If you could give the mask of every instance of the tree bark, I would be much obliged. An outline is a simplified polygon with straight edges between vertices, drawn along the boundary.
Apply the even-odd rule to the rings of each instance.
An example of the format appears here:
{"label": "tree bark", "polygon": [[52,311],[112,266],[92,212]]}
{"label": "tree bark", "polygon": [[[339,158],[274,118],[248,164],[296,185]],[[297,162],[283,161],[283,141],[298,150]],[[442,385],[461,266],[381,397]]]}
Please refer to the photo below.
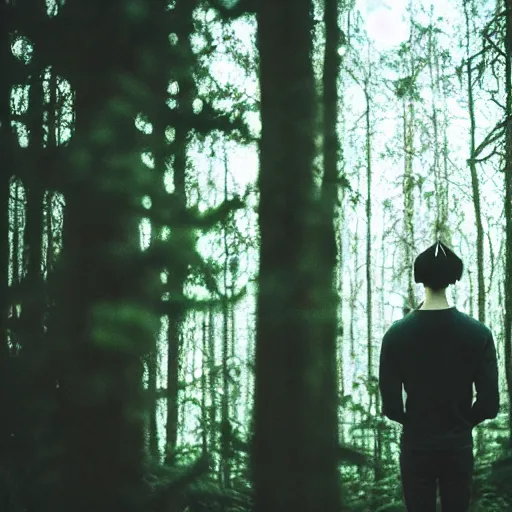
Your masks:
{"label": "tree bark", "polygon": [[[372,128],[371,121],[371,110],[369,89],[369,80],[365,80],[364,91],[366,103],[365,121],[366,123],[366,157],[367,179],[367,187],[366,214],[367,218],[366,241],[366,281],[367,319],[367,356],[368,360],[367,365],[367,377],[370,384],[369,389],[369,413],[372,411],[374,394],[371,387],[371,383],[373,383],[373,344],[372,305],[372,273],[371,242],[372,232],[371,227],[372,205],[372,139],[371,132]],[[371,64],[369,63],[370,68],[369,75],[371,77]]]}
{"label": "tree bark", "polygon": [[323,333],[320,360],[323,364],[324,390],[321,394],[319,413],[324,423],[325,432],[321,440],[324,450],[326,476],[331,480],[325,483],[330,496],[327,505],[334,510],[340,508],[339,478],[337,474],[337,462],[335,452],[328,456],[329,446],[339,446],[338,419],[339,387],[336,348],[338,325],[342,326],[342,318],[338,315],[339,307],[339,299],[335,284],[336,279],[337,249],[335,227],[336,206],[338,202],[339,182],[338,164],[341,157],[341,147],[337,126],[339,108],[338,85],[341,60],[339,51],[342,40],[342,33],[339,26],[339,0],[324,0],[324,16],[326,40],[324,54],[323,79],[323,160],[324,170],[322,184],[320,230],[321,237],[319,245],[321,262],[320,267],[319,292],[320,310],[322,314],[319,324]]}
{"label": "tree bark", "polygon": [[478,174],[476,167],[475,156],[475,139],[476,125],[473,92],[473,75],[472,60],[470,56],[470,36],[471,32],[468,8],[472,6],[470,0],[463,0],[464,11],[466,26],[466,61],[468,104],[470,123],[470,155],[468,161],[470,169],[473,201],[475,216],[477,236],[477,274],[478,296],[478,320],[485,323],[486,315],[485,306],[486,302],[485,295],[485,282],[483,258],[484,258],[484,235],[482,221],[480,202],[480,188]]}
{"label": "tree bark", "polygon": [[[318,297],[315,268],[319,263],[313,235],[322,211],[314,203],[314,183],[313,179],[315,104],[314,78],[311,59],[312,47],[312,2],[307,0],[261,1],[258,17],[258,42],[260,53],[261,114],[262,122],[259,222],[261,241],[257,326],[255,405],[254,412],[255,430],[252,448],[252,466],[255,490],[255,512],[281,512],[285,510],[315,510],[319,508],[327,512],[339,511],[338,473],[334,453],[332,413],[325,408],[325,372],[331,371],[323,360],[324,325],[319,317],[324,297]],[[330,359],[335,360],[334,349]]]}
{"label": "tree bark", "polygon": [[70,34],[80,26],[80,33],[90,34],[79,47],[73,48],[73,58],[80,62],[81,72],[72,75],[71,85],[74,89],[76,119],[66,164],[70,176],[64,188],[66,202],[62,254],[59,260],[56,321],[51,333],[58,367],[58,404],[46,449],[47,479],[39,490],[38,510],[110,512],[116,510],[139,512],[147,507],[148,490],[143,479],[143,463],[145,458],[142,398],[142,358],[153,349],[151,345],[158,332],[158,317],[150,310],[157,300],[148,289],[137,233],[139,228],[139,190],[134,178],[145,170],[139,162],[140,148],[138,135],[133,126],[133,120],[147,99],[127,88],[123,79],[140,80],[141,36],[149,30],[157,30],[154,19],[129,17],[124,1],[112,0],[106,10],[104,2],[98,0],[64,3],[59,16],[66,18]]}
{"label": "tree bark", "polygon": [[506,15],[505,52],[507,57],[505,71],[506,108],[505,155],[505,203],[506,241],[505,264],[505,289],[504,338],[504,353],[506,377],[508,393],[510,446],[512,447],[512,405],[512,0],[505,0],[505,5],[507,10]]}

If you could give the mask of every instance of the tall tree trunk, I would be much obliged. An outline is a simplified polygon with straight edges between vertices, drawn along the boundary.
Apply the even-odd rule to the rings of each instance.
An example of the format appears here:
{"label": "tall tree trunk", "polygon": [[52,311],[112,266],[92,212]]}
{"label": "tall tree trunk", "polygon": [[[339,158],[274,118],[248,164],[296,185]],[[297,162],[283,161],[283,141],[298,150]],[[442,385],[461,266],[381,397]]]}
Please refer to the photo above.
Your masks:
{"label": "tall tree trunk", "polygon": [[69,47],[74,43],[75,32],[93,34],[90,38],[81,39],[69,52],[73,57],[63,65],[75,92],[76,121],[65,167],[71,175],[63,187],[66,200],[63,250],[59,265],[58,326],[52,333],[59,370],[58,408],[55,413],[51,438],[46,446],[48,455],[48,473],[52,475],[40,490],[38,508],[45,511],[108,512],[115,510],[139,512],[147,507],[147,489],[143,480],[144,444],[144,426],[142,418],[142,358],[152,349],[151,344],[158,330],[158,317],[148,308],[157,301],[147,289],[138,239],[139,213],[136,208],[139,198],[138,184],[129,178],[145,171],[137,157],[140,153],[139,138],[133,127],[133,120],[149,97],[142,98],[131,89],[126,90],[122,79],[140,79],[140,42],[149,29],[156,30],[154,19],[132,17],[122,1],[110,0],[108,10],[100,0],[64,3],[58,18],[65,19],[65,29],[57,32],[56,46]]}
{"label": "tall tree trunk", "polygon": [[[223,392],[221,396],[221,471],[220,475],[223,487],[230,487],[230,434],[231,430],[229,401],[230,397],[229,372],[229,361],[230,357],[229,348],[229,322],[230,318],[229,295],[229,290],[228,271],[230,258],[230,254],[228,240],[228,224],[225,220],[223,227],[224,271],[223,270],[224,282],[224,295],[222,299],[223,330],[222,341],[222,372]],[[228,163],[227,154],[224,152],[224,200],[228,201]]]}
{"label": "tall tree trunk", "polygon": [[[407,74],[410,78],[411,82],[404,94],[402,101],[403,105],[403,130],[404,160],[405,168],[403,184],[404,208],[405,269],[410,269],[412,265],[415,248],[414,219],[414,175],[415,137],[415,109],[413,91],[414,83],[417,75],[415,55],[414,54],[414,33],[413,14],[412,7],[413,1],[410,0],[408,8],[410,16],[409,57],[406,64],[407,68]],[[413,272],[408,270],[406,274],[407,276],[407,304],[404,305],[404,310],[409,310],[415,307],[415,297],[413,279]]]}
{"label": "tall tree trunk", "polygon": [[[13,63],[10,49],[9,18],[11,6],[4,2],[0,4],[0,65],[3,71],[0,75],[0,153],[2,157],[2,163],[0,167],[0,409],[3,421],[0,421],[0,471],[3,475],[9,468],[11,460],[10,448],[12,442],[13,416],[11,408],[11,396],[12,392],[10,379],[11,375],[9,351],[7,341],[7,328],[8,312],[10,304],[8,280],[9,258],[9,207],[10,177],[14,169],[14,160],[12,154],[12,150],[17,144],[12,132],[11,122],[10,99],[11,85],[9,79],[10,75],[9,71]],[[9,496],[4,482],[0,482],[0,506],[1,510],[7,510]]]}
{"label": "tall tree trunk", "polygon": [[[364,84],[364,92],[366,104],[365,118],[366,126],[366,166],[367,170],[366,211],[367,222],[366,237],[366,256],[367,326],[368,368],[367,373],[369,397],[368,414],[372,415],[373,403],[374,397],[378,411],[378,388],[373,372],[373,303],[372,290],[373,286],[372,271],[373,266],[371,249],[372,245],[372,229],[371,229],[372,217],[372,132],[370,91],[369,90],[372,71],[372,65],[370,60],[368,60],[368,76]],[[374,449],[376,454],[375,475],[376,482],[382,478],[381,455],[382,438],[381,435],[380,425],[377,425],[374,437]]]}
{"label": "tall tree trunk", "polygon": [[[180,72],[178,83],[177,110],[182,119],[191,120],[193,103],[195,87],[192,74],[194,55],[192,50],[190,37],[194,30],[193,19],[192,15],[199,0],[178,0],[174,9],[175,23],[175,32],[180,42],[179,52],[176,56],[176,65]],[[181,327],[185,312],[180,306],[176,304],[169,316],[169,332],[167,404],[167,422],[166,426],[167,446],[166,462],[171,463],[177,444],[178,420],[178,381],[181,347]],[[176,201],[176,213],[175,220],[177,226],[181,223],[187,207],[187,200],[185,183],[186,179],[190,130],[187,122],[175,125],[174,156],[174,194]],[[172,297],[179,297],[183,295],[184,284],[188,274],[188,265],[176,260],[169,274],[169,292]]]}
{"label": "tall tree trunk", "polygon": [[[43,134],[43,113],[45,109],[43,85],[43,71],[37,53],[30,63],[32,70],[30,82],[28,114],[29,144],[27,149],[29,158],[25,176],[26,194],[26,203],[25,226],[23,241],[23,276],[22,311],[20,317],[20,331],[21,352],[19,357],[20,373],[18,384],[24,412],[20,430],[17,434],[21,441],[18,456],[22,466],[31,467],[38,458],[38,452],[42,449],[38,444],[39,433],[46,425],[46,419],[43,409],[48,409],[55,405],[55,372],[51,362],[52,358],[48,351],[49,345],[43,337],[44,333],[43,327],[46,304],[42,267],[43,241],[44,178],[48,170],[41,165],[45,142]],[[33,11],[40,20],[45,14],[40,12],[44,5]]]}
{"label": "tall tree trunk", "polygon": [[470,121],[470,155],[468,161],[470,169],[473,201],[475,216],[477,236],[477,272],[478,294],[478,320],[485,323],[486,314],[485,307],[486,302],[485,298],[484,265],[484,236],[482,222],[480,202],[480,191],[478,173],[476,168],[475,155],[475,134],[476,128],[475,113],[473,93],[472,60],[470,56],[470,36],[471,32],[468,8],[472,8],[470,0],[463,0],[463,4],[466,26],[466,63],[467,81],[468,105]]}
{"label": "tall tree trunk", "polygon": [[[321,215],[314,203],[313,161],[314,157],[315,94],[312,64],[312,2],[307,0],[262,1],[258,13],[258,40],[260,55],[261,114],[262,122],[259,219],[261,242],[257,326],[255,403],[254,413],[255,430],[252,448],[252,457],[256,512],[280,512],[284,510],[314,510],[320,508],[327,512],[339,511],[338,475],[333,438],[332,412],[325,408],[325,373],[332,370],[323,360],[325,354],[324,335],[326,330],[319,316],[324,297],[319,297],[315,284],[318,276],[315,268],[320,262],[312,234],[319,231],[313,223]],[[335,360],[334,344],[330,359]]]}
{"label": "tall tree trunk", "polygon": [[23,340],[24,348],[37,350],[37,345],[40,345],[43,328],[44,298],[42,291],[42,250],[44,186],[41,177],[45,170],[40,165],[43,148],[43,78],[41,69],[35,69],[33,75],[30,86],[29,119],[29,125],[30,141],[28,150],[31,156],[31,168],[26,179],[26,199],[27,203],[23,249],[25,270],[24,284],[31,293],[23,302],[23,309],[21,317],[24,333]]}
{"label": "tall tree trunk", "polygon": [[208,386],[207,382],[208,364],[207,353],[208,349],[207,345],[208,341],[207,320],[207,314],[201,314],[202,322],[202,328],[201,337],[202,341],[201,346],[202,353],[201,362],[201,439],[202,455],[205,456],[209,453],[208,432],[208,413],[207,402]]}
{"label": "tall tree trunk", "polygon": [[[414,184],[413,170],[414,134],[414,107],[412,98],[403,100],[403,123],[404,145],[405,170],[403,182],[404,210],[405,254],[405,265],[408,269],[413,258],[414,238],[414,225],[413,221],[414,213],[414,198],[413,194]],[[407,272],[407,302],[404,306],[405,311],[414,308],[415,300],[412,272]]]}
{"label": "tall tree trunk", "polygon": [[[345,396],[344,367],[344,347],[346,338],[342,314],[344,306],[345,274],[344,234],[345,230],[346,202],[346,187],[341,187],[341,193],[339,211],[339,217],[337,225],[338,239],[338,283],[339,309],[338,330],[337,353],[338,354],[337,363],[339,372],[338,377],[340,384],[341,397]],[[344,84],[342,81],[342,93],[338,100],[338,109],[340,113],[341,121],[340,135],[342,138],[346,127],[345,106],[343,90]],[[343,139],[339,140],[338,157],[341,161],[339,170],[342,176],[344,176],[345,170],[345,163],[343,153]],[[342,2],[342,12],[345,12],[345,2]],[[342,68],[343,59],[340,63],[340,72]],[[345,45],[347,36],[345,34]]]}
{"label": "tall tree trunk", "polygon": [[[440,193],[441,197],[441,209],[440,220],[442,226],[449,226],[449,146],[448,142],[449,112],[447,101],[448,93],[447,91],[446,78],[447,73],[444,61],[441,67],[439,52],[436,52],[436,74],[438,85],[441,81],[441,90],[443,113],[443,117],[442,128],[443,132],[442,141],[442,172],[441,189]],[[447,230],[444,235],[447,246],[452,246],[451,237],[451,231]]]}
{"label": "tall tree trunk", "polygon": [[434,18],[433,20],[434,8],[431,4],[430,13],[430,22],[428,32],[428,63],[430,83],[430,88],[432,97],[431,101],[433,137],[433,161],[432,168],[434,176],[436,207],[436,212],[435,229],[436,237],[441,237],[444,241],[449,232],[447,212],[444,206],[444,190],[446,186],[443,182],[443,178],[441,173],[440,128],[440,117],[438,114],[438,109],[440,92],[438,68],[439,53],[437,38],[434,31]]}
{"label": "tall tree trunk", "polygon": [[505,293],[504,342],[505,368],[508,393],[510,446],[512,447],[512,404],[512,283],[512,0],[505,0],[506,14],[506,33],[505,37],[506,69],[505,83],[506,97],[506,110],[505,114],[507,119],[505,135],[505,206],[506,236],[505,273]]}
{"label": "tall tree trunk", "polygon": [[[167,141],[166,134],[170,119],[165,114],[168,109],[166,102],[166,92],[169,86],[170,75],[174,66],[170,65],[170,69],[166,66],[159,66],[154,69],[151,78],[152,89],[156,94],[158,99],[146,110],[153,129],[149,138],[155,168],[147,171],[157,175],[161,184],[165,183],[168,162],[174,151],[174,146]],[[171,355],[171,361],[167,360],[168,364],[175,364],[173,349],[169,350],[169,340],[173,338],[176,328],[167,314],[166,318],[167,330],[164,340],[155,344],[153,353],[149,353],[146,361],[148,374],[148,408],[147,413],[148,445],[149,453],[153,458],[158,460],[161,456],[158,440],[158,407],[164,401],[169,415],[169,400],[171,400],[171,418],[175,417],[176,413],[172,405],[175,401],[170,398],[177,393],[176,379],[172,379],[171,390],[167,389],[165,397],[160,397],[158,390],[158,376],[161,370],[162,353],[167,351],[167,356]],[[148,242],[148,250],[161,239],[166,226],[157,213],[169,212],[167,192],[154,194],[151,198],[150,212],[158,212],[151,216],[151,229]],[[158,31],[151,36],[153,53],[162,56],[169,55],[168,61],[172,61],[168,36],[164,31]],[[151,15],[157,17],[161,15],[159,11],[159,3],[151,2]],[[171,435],[166,428],[166,440],[176,438],[174,431],[171,427]],[[155,279],[158,283],[161,279],[159,270],[155,268]],[[167,277],[167,285],[171,278],[169,269],[164,267]],[[175,448],[171,442],[171,452]],[[168,455],[167,446],[164,452]]]}
{"label": "tall tree trunk", "polygon": [[[371,239],[372,235],[371,224],[372,207],[371,203],[372,199],[372,139],[371,132],[372,128],[371,121],[371,110],[369,90],[369,79],[364,84],[364,91],[366,103],[365,121],[366,123],[366,152],[367,186],[366,215],[367,219],[366,240],[366,281],[367,319],[367,356],[368,360],[367,371],[367,377],[370,384],[368,389],[371,390],[371,385],[373,382],[373,347],[372,304],[372,270],[371,247]],[[370,390],[369,397],[369,408],[368,408],[370,415],[373,405],[373,399],[374,393]],[[371,63],[370,66],[369,74],[371,77]]]}
{"label": "tall tree trunk", "polygon": [[345,227],[345,189],[342,189],[342,194],[340,202],[340,215],[338,229],[338,274],[339,272],[338,281],[339,309],[340,314],[338,330],[337,363],[339,371],[338,377],[339,379],[341,396],[345,396],[344,357],[344,349],[346,337],[342,314],[345,302],[344,301],[345,279],[343,274],[345,269],[344,246],[344,239],[343,234]]}
{"label": "tall tree trunk", "polygon": [[[355,343],[356,333],[355,333],[357,317],[356,311],[357,299],[360,288],[360,281],[358,277],[359,273],[359,217],[357,214],[356,216],[354,238],[352,244],[351,250],[354,260],[354,264],[350,279],[351,284],[350,307],[350,324],[349,328],[351,361],[356,362],[356,354]],[[360,182],[361,178],[360,173],[358,173],[357,180],[357,191],[360,191]]]}
{"label": "tall tree trunk", "polygon": [[336,290],[336,277],[337,251],[335,225],[336,206],[338,202],[339,181],[338,162],[342,156],[340,140],[337,132],[339,107],[338,82],[341,61],[339,51],[342,40],[342,33],[339,26],[339,0],[324,0],[324,16],[326,40],[324,54],[323,79],[323,161],[324,169],[322,185],[320,231],[321,237],[319,242],[320,254],[319,299],[320,303],[317,312],[322,311],[322,317],[319,322],[322,334],[320,339],[322,343],[320,361],[323,365],[324,388],[321,397],[319,413],[324,422],[325,432],[320,440],[325,462],[326,477],[330,479],[325,484],[330,496],[327,506],[333,510],[340,508],[339,478],[337,472],[336,449],[329,455],[328,450],[339,445],[338,421],[339,386],[337,376],[336,346],[338,325],[342,327],[341,318],[338,314],[339,308],[339,297]]}
{"label": "tall tree trunk", "polygon": [[148,452],[155,460],[159,460],[158,432],[157,417],[157,409],[158,399],[157,386],[158,364],[158,344],[155,343],[153,352],[149,354],[146,359],[146,367],[148,375],[148,383],[147,388],[148,398],[147,402],[148,406],[147,417],[147,430]]}
{"label": "tall tree trunk", "polygon": [[210,396],[210,404],[208,418],[210,441],[210,452],[213,453],[217,450],[217,396],[217,380],[215,334],[215,314],[213,306],[210,306],[208,313],[208,388]]}

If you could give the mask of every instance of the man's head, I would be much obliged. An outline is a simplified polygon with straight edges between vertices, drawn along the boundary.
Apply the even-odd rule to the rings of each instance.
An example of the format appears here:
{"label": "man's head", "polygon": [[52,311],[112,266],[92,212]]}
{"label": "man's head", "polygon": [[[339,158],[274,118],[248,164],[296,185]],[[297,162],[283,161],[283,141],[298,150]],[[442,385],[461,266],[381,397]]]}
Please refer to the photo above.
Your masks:
{"label": "man's head", "polygon": [[453,284],[461,279],[463,268],[462,260],[442,242],[438,241],[423,252],[417,257],[414,263],[414,278],[416,283],[423,283],[426,289],[430,289],[435,294],[443,292],[449,284]]}

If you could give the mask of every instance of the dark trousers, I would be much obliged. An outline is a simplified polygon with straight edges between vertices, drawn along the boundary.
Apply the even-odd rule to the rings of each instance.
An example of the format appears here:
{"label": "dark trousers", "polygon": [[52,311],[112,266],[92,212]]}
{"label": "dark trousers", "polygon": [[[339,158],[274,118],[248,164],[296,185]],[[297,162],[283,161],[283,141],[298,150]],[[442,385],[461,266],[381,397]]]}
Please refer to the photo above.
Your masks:
{"label": "dark trousers", "polygon": [[437,483],[439,486],[439,492],[442,512],[467,512],[469,508],[471,485],[473,473],[474,459],[472,447],[449,451],[445,450],[429,451],[414,450],[403,447],[400,453],[400,462],[402,489],[407,512],[436,512]]}

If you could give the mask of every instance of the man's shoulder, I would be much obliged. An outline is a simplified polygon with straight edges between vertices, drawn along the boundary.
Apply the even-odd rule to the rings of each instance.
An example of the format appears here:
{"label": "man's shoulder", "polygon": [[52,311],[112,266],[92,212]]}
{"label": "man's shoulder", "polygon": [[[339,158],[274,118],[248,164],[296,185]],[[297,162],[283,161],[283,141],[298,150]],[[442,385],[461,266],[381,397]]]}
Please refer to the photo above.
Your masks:
{"label": "man's shoulder", "polygon": [[[470,337],[486,340],[492,335],[491,330],[482,322],[463,312],[456,309],[453,317],[456,322],[456,327],[461,330]],[[412,312],[404,317],[396,320],[389,327],[385,334],[385,338],[390,339],[397,339],[422,327],[420,318]]]}
{"label": "man's shoulder", "polygon": [[475,318],[461,311],[457,311],[457,321],[463,325],[469,330],[477,333],[481,336],[487,338],[493,334],[489,327],[482,322]]}

